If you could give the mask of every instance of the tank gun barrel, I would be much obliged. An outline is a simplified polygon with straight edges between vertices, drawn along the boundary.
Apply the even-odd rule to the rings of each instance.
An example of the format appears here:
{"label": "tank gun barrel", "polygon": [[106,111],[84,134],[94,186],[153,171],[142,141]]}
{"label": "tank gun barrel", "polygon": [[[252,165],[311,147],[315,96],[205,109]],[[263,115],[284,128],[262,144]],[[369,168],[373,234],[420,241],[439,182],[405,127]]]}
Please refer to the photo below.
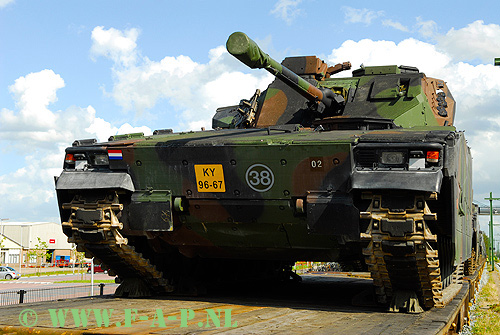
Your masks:
{"label": "tank gun barrel", "polygon": [[316,103],[323,104],[322,108],[317,108],[320,112],[325,109],[330,109],[335,104],[339,104],[344,102],[343,97],[328,89],[321,89],[316,87],[287,68],[276,61],[267,54],[261,50],[257,44],[245,34],[241,32],[235,32],[227,39],[226,47],[229,53],[246,65],[252,69],[259,68],[263,68],[280,79],[289,86],[310,101]]}

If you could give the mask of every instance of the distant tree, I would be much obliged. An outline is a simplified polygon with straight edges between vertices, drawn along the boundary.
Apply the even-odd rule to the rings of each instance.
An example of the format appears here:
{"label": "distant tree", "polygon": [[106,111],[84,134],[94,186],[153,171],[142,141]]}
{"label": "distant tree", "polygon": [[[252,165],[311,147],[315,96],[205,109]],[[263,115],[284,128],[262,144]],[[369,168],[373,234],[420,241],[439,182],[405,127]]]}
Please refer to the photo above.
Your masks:
{"label": "distant tree", "polygon": [[[1,237],[0,235],[0,256],[1,254],[1,250],[5,247],[3,243],[5,239],[6,238],[2,235]],[[3,261],[0,257],[0,266],[3,262]]]}
{"label": "distant tree", "polygon": [[83,252],[76,252],[76,257],[77,263],[79,263],[82,268],[83,266],[83,265],[85,258],[85,253]]}
{"label": "distant tree", "polygon": [[35,248],[28,250],[28,251],[27,255],[30,260],[34,256],[36,260],[36,268],[37,268],[36,272],[39,273],[42,260],[46,261],[48,245],[46,242],[41,240],[40,237],[37,237],[38,242],[35,246]]}
{"label": "distant tree", "polygon": [[84,252],[80,252],[76,251],[76,246],[75,249],[74,248],[76,262],[80,264],[80,268],[81,278],[83,281],[83,275],[84,273],[82,269],[83,269],[83,265],[85,258],[85,254]]}
{"label": "distant tree", "polygon": [[490,255],[490,242],[489,237],[485,234],[484,233],[483,238],[484,238],[485,246],[487,252],[487,256],[489,259]]}

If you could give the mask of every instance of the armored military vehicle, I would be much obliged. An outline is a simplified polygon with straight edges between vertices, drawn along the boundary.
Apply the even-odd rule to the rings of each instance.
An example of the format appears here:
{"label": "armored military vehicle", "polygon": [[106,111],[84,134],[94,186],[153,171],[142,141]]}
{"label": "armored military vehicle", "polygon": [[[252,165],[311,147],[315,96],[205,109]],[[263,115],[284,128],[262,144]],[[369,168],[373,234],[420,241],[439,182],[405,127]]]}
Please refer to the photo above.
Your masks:
{"label": "armored military vehicle", "polygon": [[245,34],[236,32],[227,41],[228,52],[251,68],[263,68],[277,77],[267,88],[233,106],[218,108],[213,119],[213,130],[175,133],[168,129],[155,131],[153,135],[133,134],[113,136],[105,144],[91,140],[77,140],[66,151],[64,170],[55,182],[64,233],[89,257],[93,257],[123,282],[115,294],[133,296],[162,292],[200,293],[204,284],[222,275],[227,278],[255,275],[296,278],[290,269],[295,260],[337,261],[346,266],[371,272],[379,302],[413,311],[445,304],[442,291],[461,275],[465,262],[472,259],[478,236],[474,229],[471,178],[471,155],[463,133],[454,128],[455,102],[444,80],[431,78],[409,66],[362,66],[346,78],[336,74],[351,67],[348,62],[331,66],[314,56],[288,57],[280,64],[267,55]]}

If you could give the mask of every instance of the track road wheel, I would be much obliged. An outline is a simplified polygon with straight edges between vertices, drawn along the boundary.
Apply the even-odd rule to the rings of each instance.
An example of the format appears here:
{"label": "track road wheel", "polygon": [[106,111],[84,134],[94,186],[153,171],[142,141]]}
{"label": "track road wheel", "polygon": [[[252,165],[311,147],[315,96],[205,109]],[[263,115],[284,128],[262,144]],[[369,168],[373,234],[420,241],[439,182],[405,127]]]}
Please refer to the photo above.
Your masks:
{"label": "track road wheel", "polygon": [[141,253],[136,251],[134,246],[130,246],[127,238],[122,235],[123,224],[120,220],[124,205],[120,203],[118,193],[110,190],[107,194],[76,194],[70,203],[63,204],[62,208],[71,212],[67,222],[62,223],[64,233],[69,237],[68,242],[77,244],[77,250],[86,252],[87,257],[92,257],[106,269],[112,264],[113,268],[109,271],[109,275],[117,275],[124,281],[114,295],[120,296],[125,295],[131,297],[150,296],[152,292],[172,292],[175,288],[167,282],[162,273]]}
{"label": "track road wheel", "polygon": [[378,302],[391,305],[389,310],[395,312],[403,310],[409,313],[421,313],[423,308],[443,307],[441,277],[438,254],[438,250],[435,249],[437,236],[432,234],[427,224],[428,221],[437,220],[437,215],[431,212],[428,206],[424,195],[414,195],[412,199],[398,199],[397,205],[404,203],[405,207],[394,210],[390,208],[384,208],[385,204],[391,205],[391,199],[382,202],[384,195],[369,195],[372,201],[366,212],[360,212],[360,220],[370,220],[368,228],[360,237],[369,243],[363,250],[366,263],[373,279]]}

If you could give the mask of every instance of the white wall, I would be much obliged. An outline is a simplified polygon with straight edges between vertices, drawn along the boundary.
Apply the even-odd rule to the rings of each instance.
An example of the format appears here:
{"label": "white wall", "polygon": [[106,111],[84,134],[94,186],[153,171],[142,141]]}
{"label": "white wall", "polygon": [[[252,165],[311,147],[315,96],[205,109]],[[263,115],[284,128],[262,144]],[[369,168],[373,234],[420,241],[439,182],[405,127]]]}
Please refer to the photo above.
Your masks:
{"label": "white wall", "polygon": [[4,235],[18,243],[22,244],[24,248],[35,248],[38,243],[38,236],[42,241],[47,243],[48,249],[71,249],[73,245],[67,242],[67,236],[62,233],[62,224],[50,222],[35,223],[31,222],[3,222],[2,226],[0,229],[0,235],[3,231]]}

